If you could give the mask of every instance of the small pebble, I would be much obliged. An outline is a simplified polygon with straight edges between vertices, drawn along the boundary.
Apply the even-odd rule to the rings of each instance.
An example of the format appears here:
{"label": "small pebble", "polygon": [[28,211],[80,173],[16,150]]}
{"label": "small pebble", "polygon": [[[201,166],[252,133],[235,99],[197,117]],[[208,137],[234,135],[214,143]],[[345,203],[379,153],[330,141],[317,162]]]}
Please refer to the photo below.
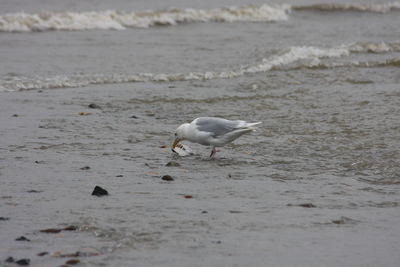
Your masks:
{"label": "small pebble", "polygon": [[31,240],[23,236],[22,236],[14,240],[19,241],[28,241],[28,242]]}
{"label": "small pebble", "polygon": [[95,186],[94,191],[93,189],[92,195],[94,195],[100,197],[106,195],[108,195],[108,191],[104,189],[99,186]]}
{"label": "small pebble", "polygon": [[26,266],[30,264],[30,259],[21,259],[17,261],[14,262],[18,265],[25,266]]}
{"label": "small pebble", "polygon": [[19,117],[19,115],[18,114],[14,114],[11,116],[15,117]]}
{"label": "small pebble", "polygon": [[130,118],[137,119],[138,117],[134,115],[130,116]]}
{"label": "small pebble", "polygon": [[42,253],[39,253],[36,255],[41,257],[50,253],[46,252],[40,252]]}
{"label": "small pebble", "polygon": [[6,221],[10,219],[7,217],[0,217],[0,221]]}
{"label": "small pebble", "polygon": [[65,264],[72,265],[74,265],[79,263],[81,262],[77,259],[73,259],[66,261]]}
{"label": "small pebble", "polygon": [[89,112],[79,112],[78,115],[85,116],[91,115],[91,113]]}
{"label": "small pebble", "polygon": [[174,181],[174,179],[169,175],[165,175],[161,177],[162,180],[167,181]]}
{"label": "small pebble", "polygon": [[29,193],[40,193],[43,191],[35,190],[29,190],[25,192]]}
{"label": "small pebble", "polygon": [[89,170],[90,168],[90,166],[83,166],[85,167],[81,167],[80,170]]}
{"label": "small pebble", "polygon": [[123,177],[123,175],[118,175],[115,177]]}
{"label": "small pebble", "polygon": [[73,231],[77,230],[77,227],[72,225],[70,226],[68,226],[61,230],[68,231]]}
{"label": "small pebble", "polygon": [[177,162],[176,162],[170,161],[172,162],[168,162],[165,166],[170,167],[177,167],[182,166]]}
{"label": "small pebble", "polygon": [[49,228],[50,229],[46,229],[40,230],[40,232],[45,233],[57,233],[61,232],[61,229]]}
{"label": "small pebble", "polygon": [[4,261],[10,263],[11,263],[15,261],[13,257],[9,257]]}
{"label": "small pebble", "polygon": [[90,108],[95,109],[99,109],[102,108],[98,105],[94,103],[92,103],[87,106]]}
{"label": "small pebble", "polygon": [[201,214],[207,214],[209,212],[205,210],[201,212],[203,213]]}
{"label": "small pebble", "polygon": [[310,203],[302,203],[304,204],[299,204],[299,206],[306,208],[315,208],[316,206],[314,204]]}
{"label": "small pebble", "polygon": [[184,195],[184,198],[188,199],[192,199],[194,197],[191,195]]}

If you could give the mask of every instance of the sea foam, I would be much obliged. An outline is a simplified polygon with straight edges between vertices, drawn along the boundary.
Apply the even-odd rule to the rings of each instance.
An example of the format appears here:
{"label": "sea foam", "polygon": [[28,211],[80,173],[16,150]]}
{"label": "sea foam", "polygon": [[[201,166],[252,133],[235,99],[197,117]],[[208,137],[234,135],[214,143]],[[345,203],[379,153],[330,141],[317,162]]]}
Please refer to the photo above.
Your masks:
{"label": "sea foam", "polygon": [[188,81],[237,78],[242,76],[265,72],[273,70],[281,70],[305,68],[327,68],[351,66],[362,67],[387,66],[399,66],[399,59],[393,58],[382,61],[370,62],[354,62],[330,63],[322,62],[323,59],[345,57],[351,54],[364,53],[381,53],[400,52],[400,42],[385,43],[385,42],[359,42],[330,48],[326,48],[311,46],[297,46],[284,49],[272,56],[265,58],[255,63],[226,70],[218,71],[195,72],[179,73],[163,73],[111,74],[113,75],[100,74],[62,75],[50,77],[30,77],[12,76],[0,81],[0,91],[32,90],[37,89],[62,88],[73,88],[99,84],[112,84],[142,82],[163,82]]}
{"label": "sea foam", "polygon": [[269,5],[265,4],[260,6],[250,6],[219,8],[209,10],[188,8],[184,9],[172,9],[155,11],[151,10],[142,12],[125,12],[112,10],[95,12],[46,12],[33,14],[23,13],[13,13],[0,16],[0,31],[7,32],[47,31],[52,30],[81,30],[104,29],[122,30],[128,28],[146,28],[161,25],[173,25],[185,23],[202,22],[270,22],[283,21],[287,20],[290,9],[290,5]]}

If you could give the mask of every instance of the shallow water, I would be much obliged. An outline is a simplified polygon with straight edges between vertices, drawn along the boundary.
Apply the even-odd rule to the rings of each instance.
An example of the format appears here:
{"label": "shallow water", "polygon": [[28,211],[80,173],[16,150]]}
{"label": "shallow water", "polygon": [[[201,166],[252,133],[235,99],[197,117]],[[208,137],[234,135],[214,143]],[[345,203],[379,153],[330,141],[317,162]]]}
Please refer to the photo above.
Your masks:
{"label": "shallow water", "polygon": [[[323,6],[312,6],[316,1],[287,2],[296,6],[287,11],[287,18],[275,22],[223,21],[191,22],[145,28],[128,27],[123,30],[100,29],[67,31],[51,30],[0,33],[0,135],[0,216],[9,220],[1,220],[0,264],[4,265],[7,257],[30,258],[32,267],[62,265],[68,258],[37,256],[39,252],[64,253],[84,252],[79,258],[83,266],[120,266],[124,265],[153,266],[265,266],[266,262],[275,266],[397,266],[400,237],[399,221],[400,149],[400,92],[399,87],[400,25],[398,3],[373,5],[360,1],[320,11]],[[197,154],[181,158],[169,151],[174,131],[179,124],[200,116],[213,116],[263,122],[258,131],[240,138],[232,144],[220,149],[215,160],[208,159],[209,148],[186,142]],[[147,9],[162,10],[171,6],[207,10],[248,3],[195,4],[177,2],[167,6],[151,2],[104,2],[91,9],[91,0],[78,4],[68,1],[51,5],[39,0],[28,6],[24,1],[5,2],[5,14],[23,10],[29,14],[46,10],[79,12],[113,10],[139,12]],[[78,231],[42,234],[41,229],[63,227],[77,225]],[[103,186],[111,195],[99,198],[90,195],[95,185]],[[176,179],[170,183],[160,179],[167,174]],[[21,235],[28,237],[30,242],[14,241]],[[87,108],[92,103],[99,105],[97,109]],[[166,167],[171,160],[179,166]]]}

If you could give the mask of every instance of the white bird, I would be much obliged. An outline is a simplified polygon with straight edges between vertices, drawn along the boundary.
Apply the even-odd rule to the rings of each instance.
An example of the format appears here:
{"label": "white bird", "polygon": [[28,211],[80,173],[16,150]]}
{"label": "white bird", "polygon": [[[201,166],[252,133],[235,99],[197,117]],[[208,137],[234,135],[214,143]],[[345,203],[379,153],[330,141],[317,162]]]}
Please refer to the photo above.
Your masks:
{"label": "white bird", "polygon": [[177,128],[175,134],[175,139],[172,145],[172,152],[181,140],[186,140],[204,145],[212,146],[210,157],[214,158],[217,152],[216,147],[221,147],[233,141],[242,135],[250,132],[256,129],[254,126],[259,124],[262,122],[249,123],[242,120],[233,120],[235,121],[214,117],[200,117],[195,119],[190,123],[184,123]]}

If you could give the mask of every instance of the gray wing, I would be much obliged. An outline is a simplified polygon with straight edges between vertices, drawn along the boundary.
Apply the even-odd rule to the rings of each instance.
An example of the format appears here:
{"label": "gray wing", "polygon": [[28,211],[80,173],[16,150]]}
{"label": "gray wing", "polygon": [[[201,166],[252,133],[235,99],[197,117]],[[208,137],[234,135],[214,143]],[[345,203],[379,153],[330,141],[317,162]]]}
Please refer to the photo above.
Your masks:
{"label": "gray wing", "polygon": [[211,136],[215,137],[223,135],[236,129],[240,123],[240,121],[233,121],[220,118],[204,117],[202,117],[195,120],[195,124],[197,129],[204,132],[209,132]]}

